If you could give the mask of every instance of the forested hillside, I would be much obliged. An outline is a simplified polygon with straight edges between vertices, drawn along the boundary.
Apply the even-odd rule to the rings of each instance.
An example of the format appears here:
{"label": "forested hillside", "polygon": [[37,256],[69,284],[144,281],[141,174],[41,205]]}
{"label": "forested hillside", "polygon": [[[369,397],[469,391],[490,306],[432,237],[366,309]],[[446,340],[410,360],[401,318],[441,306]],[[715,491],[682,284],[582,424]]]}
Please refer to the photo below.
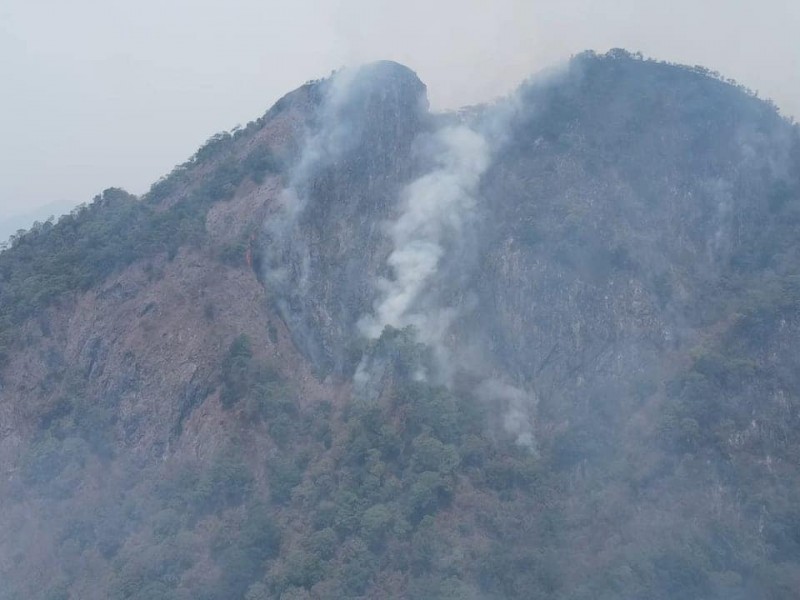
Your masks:
{"label": "forested hillside", "polygon": [[0,600],[445,598],[506,599],[785,599],[800,590],[800,350],[800,131],[770,103],[707,69],[656,62],[617,49],[605,55],[582,53],[558,70],[533,77],[511,95],[488,105],[442,114],[429,111],[425,86],[409,68],[385,61],[306,83],[245,128],[217,135],[141,197],[111,188],[80,209],[13,237],[0,263]]}

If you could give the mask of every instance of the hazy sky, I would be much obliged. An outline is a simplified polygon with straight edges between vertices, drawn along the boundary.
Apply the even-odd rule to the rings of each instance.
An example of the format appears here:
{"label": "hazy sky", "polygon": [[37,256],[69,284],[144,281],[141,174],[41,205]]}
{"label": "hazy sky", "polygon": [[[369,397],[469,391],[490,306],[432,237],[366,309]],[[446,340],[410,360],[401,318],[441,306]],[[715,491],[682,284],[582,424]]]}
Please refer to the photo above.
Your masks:
{"label": "hazy sky", "polygon": [[485,100],[509,91],[528,75],[583,50],[622,47],[661,59],[709,66],[775,100],[785,113],[800,115],[800,0],[601,0],[338,0],[329,2],[306,0],[2,0],[0,7],[0,222],[15,214],[87,201],[107,186],[121,186],[136,194],[147,190],[150,183],[190,156],[209,136],[260,116],[278,97],[308,80],[326,75],[339,66],[383,58],[394,59],[414,68],[427,85],[434,108],[453,107]]}

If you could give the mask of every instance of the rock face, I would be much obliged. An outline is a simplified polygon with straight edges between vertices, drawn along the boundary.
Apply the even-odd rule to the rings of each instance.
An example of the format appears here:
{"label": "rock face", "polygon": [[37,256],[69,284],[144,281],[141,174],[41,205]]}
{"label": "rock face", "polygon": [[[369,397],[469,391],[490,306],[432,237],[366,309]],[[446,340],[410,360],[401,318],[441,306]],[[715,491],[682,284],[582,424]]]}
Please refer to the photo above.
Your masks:
{"label": "rock face", "polygon": [[453,114],[430,114],[423,83],[405,66],[384,61],[307,84],[279,101],[265,116],[236,133],[218,135],[141,199],[110,189],[83,211],[19,237],[0,259],[0,532],[0,600],[23,598],[676,598],[789,598],[800,583],[800,554],[794,498],[800,490],[800,430],[798,222],[800,218],[800,135],[772,106],[704,69],[656,63],[615,50],[607,55],[581,54],[557,73],[532,79],[506,100]]}
{"label": "rock face", "polygon": [[[752,261],[769,261],[761,245],[764,230],[785,226],[770,199],[797,186],[797,133],[767,105],[700,71],[642,61],[620,54],[600,58],[584,54],[561,73],[525,84],[511,99],[470,113],[461,125],[485,140],[486,165],[469,206],[454,202],[450,214],[420,213],[434,231],[406,241],[437,246],[435,273],[409,303],[406,313],[454,312],[438,342],[448,347],[450,368],[494,372],[530,390],[554,411],[580,405],[576,418],[587,418],[586,396],[633,398],[642,380],[662,381],[671,377],[678,357],[699,343],[704,328],[720,317],[714,295],[726,279],[753,269]],[[392,228],[408,215],[411,188],[452,158],[435,141],[436,132],[455,126],[451,120],[421,114],[423,87],[400,67],[376,66],[389,82],[367,73],[341,86],[334,102],[367,108],[343,109],[311,139],[331,135],[326,126],[346,130],[344,146],[311,151],[321,166],[307,164],[297,185],[306,187],[296,229],[279,261],[293,265],[287,288],[272,290],[281,305],[297,307],[286,312],[295,339],[318,368],[352,374],[349,349],[359,334],[357,324],[381,302],[385,285],[399,277],[389,258],[394,250]],[[369,157],[388,137],[397,141],[381,163]],[[456,171],[444,173],[457,186],[467,187],[467,176]],[[372,96],[381,98],[382,112],[368,105]],[[410,322],[400,317],[387,324],[401,326]],[[460,222],[449,232],[445,220]],[[414,264],[420,272],[430,265]]]}
{"label": "rock face", "polygon": [[353,345],[356,319],[368,309],[372,291],[369,276],[379,270],[386,243],[382,227],[390,216],[403,183],[411,178],[416,167],[412,153],[413,145],[429,120],[425,87],[411,70],[395,63],[383,62],[364,67],[353,73],[345,72],[321,85],[322,100],[295,164],[291,168],[282,201],[265,226],[264,246],[266,283],[283,318],[290,326],[295,341],[322,374],[333,370],[340,375],[352,367],[348,349]]}

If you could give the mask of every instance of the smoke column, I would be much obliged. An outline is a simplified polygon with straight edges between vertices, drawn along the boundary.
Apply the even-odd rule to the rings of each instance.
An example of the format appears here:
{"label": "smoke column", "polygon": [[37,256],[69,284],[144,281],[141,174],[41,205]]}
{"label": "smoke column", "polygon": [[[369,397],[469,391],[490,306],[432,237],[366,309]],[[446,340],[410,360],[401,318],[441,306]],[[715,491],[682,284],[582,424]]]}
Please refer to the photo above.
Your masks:
{"label": "smoke column", "polygon": [[[443,261],[448,257],[455,260],[463,260],[465,239],[472,239],[467,233],[477,217],[477,197],[482,176],[490,165],[490,147],[485,137],[465,125],[444,127],[434,135],[431,150],[432,170],[407,186],[401,195],[401,216],[387,228],[394,248],[386,261],[393,277],[379,279],[376,284],[379,294],[372,314],[364,317],[357,323],[363,336],[376,340],[387,325],[398,329],[413,326],[418,340],[433,349],[437,362],[436,369],[440,379],[449,387],[460,360],[445,343],[447,333],[459,313],[459,307],[442,304],[439,292],[448,274],[443,271]],[[503,428],[514,437],[517,443],[534,451],[533,429],[529,413],[535,403],[533,397],[521,389],[487,376],[475,390],[479,397],[499,411]],[[356,385],[367,387],[373,378],[369,365],[362,362],[355,376]],[[419,374],[419,378],[427,378],[428,374]]]}
{"label": "smoke column", "polygon": [[386,325],[401,328],[411,325],[417,330],[420,341],[438,349],[456,313],[455,307],[443,307],[436,302],[435,289],[442,260],[448,247],[457,246],[467,224],[474,216],[477,189],[482,175],[489,165],[489,146],[482,136],[465,126],[443,128],[434,135],[433,146],[435,150],[433,155],[434,169],[409,185],[402,194],[402,211],[400,217],[388,229],[394,247],[386,262],[393,272],[393,278],[383,278],[378,281],[379,299],[375,304],[374,314],[361,319],[358,325],[362,334],[371,339],[378,338]]}
{"label": "smoke column", "polygon": [[265,276],[268,283],[284,288],[289,282],[288,264],[301,264],[300,273],[295,273],[294,284],[299,284],[301,291],[306,287],[309,258],[307,248],[301,247],[299,240],[303,239],[298,230],[300,219],[308,201],[306,191],[309,181],[323,168],[333,163],[357,142],[357,136],[346,114],[351,86],[357,75],[357,70],[345,70],[338,73],[329,80],[321,108],[316,130],[308,133],[297,165],[292,169],[288,186],[280,192],[276,211],[265,224],[266,242],[266,263]]}

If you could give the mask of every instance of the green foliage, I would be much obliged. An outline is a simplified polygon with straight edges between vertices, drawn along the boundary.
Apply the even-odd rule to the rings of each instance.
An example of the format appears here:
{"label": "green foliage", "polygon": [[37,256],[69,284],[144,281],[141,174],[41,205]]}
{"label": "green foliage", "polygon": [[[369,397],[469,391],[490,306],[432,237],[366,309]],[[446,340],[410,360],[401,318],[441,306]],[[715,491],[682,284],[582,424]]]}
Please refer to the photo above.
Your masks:
{"label": "green foliage", "polygon": [[[541,483],[536,459],[523,449],[500,448],[488,438],[484,419],[475,399],[468,395],[458,396],[442,388],[413,381],[412,376],[426,356],[405,333],[390,329],[369,351],[366,361],[381,359],[392,374],[392,393],[378,401],[355,397],[346,407],[339,445],[332,446],[335,462],[325,470],[335,476],[315,475],[301,484],[299,465],[286,460],[270,460],[270,487],[280,483],[287,471],[291,476],[276,499],[286,509],[301,510],[314,530],[301,549],[291,553],[284,564],[270,572],[271,588],[276,595],[291,590],[323,589],[337,597],[355,597],[366,593],[386,569],[397,568],[406,576],[413,574],[409,589],[436,595],[430,597],[458,597],[459,593],[476,594],[477,587],[468,583],[483,558],[479,553],[462,558],[457,568],[445,558],[452,550],[436,525],[439,518],[459,518],[448,514],[459,480],[491,494],[488,512],[500,511],[505,500],[496,496],[490,486],[502,487],[511,502],[524,502],[524,493],[534,491]],[[486,476],[483,467],[488,463],[490,472],[496,462],[496,475]],[[330,413],[314,414],[314,419],[330,419]],[[482,535],[496,535],[496,531],[482,529]],[[464,532],[473,527],[463,522]]]}
{"label": "green foliage", "polygon": [[[187,244],[198,245],[204,241],[206,214],[213,203],[231,197],[242,182],[249,177],[260,183],[268,173],[276,172],[278,164],[267,150],[258,147],[242,158],[233,153],[232,136],[226,133],[215,136],[190,161],[156,184],[142,201],[118,188],[107,189],[88,206],[84,205],[55,221],[38,222],[29,230],[12,237],[10,248],[0,253],[0,359],[6,356],[16,339],[16,325],[54,303],[67,294],[88,289],[134,262],[163,255],[173,258],[180,247]],[[169,198],[174,201],[165,206],[163,202]]]}
{"label": "green foliage", "polygon": [[418,523],[425,516],[435,514],[437,510],[448,502],[452,494],[452,482],[437,472],[425,471],[409,480],[410,486],[407,502],[407,518],[413,523]]}
{"label": "green foliage", "polygon": [[258,554],[250,548],[236,544],[233,544],[225,548],[218,553],[215,559],[220,568],[222,575],[214,590],[214,598],[241,598],[250,586],[263,572],[264,566],[258,558]]}
{"label": "green foliage", "polygon": [[412,453],[411,468],[416,472],[432,471],[444,474],[450,474],[457,468],[460,460],[456,448],[451,444],[444,444],[436,438],[424,432],[412,441]]}
{"label": "green foliage", "polygon": [[287,557],[286,562],[285,584],[299,588],[303,588],[308,589],[323,578],[324,574],[322,565],[318,557],[312,553],[309,553],[303,550],[296,550]]}
{"label": "green foliage", "polygon": [[272,501],[277,504],[285,504],[290,500],[293,489],[302,481],[303,471],[295,461],[289,458],[278,457],[269,463],[269,479],[270,497]]}
{"label": "green foliage", "polygon": [[375,556],[360,538],[352,538],[342,547],[343,563],[340,577],[343,592],[346,597],[356,597],[363,594],[369,584],[375,570],[377,560]]}
{"label": "green foliage", "polygon": [[175,510],[171,508],[160,510],[153,518],[153,532],[156,537],[162,539],[174,536],[181,530],[184,524],[181,515]]}
{"label": "green foliage", "polygon": [[180,513],[196,517],[210,513],[215,513],[227,508],[240,505],[251,496],[253,488],[253,477],[249,468],[242,460],[237,449],[230,447],[219,451],[206,469],[185,467],[179,470],[170,477],[159,481],[156,491],[164,506]]}
{"label": "green foliage", "polygon": [[116,422],[115,408],[109,401],[98,401],[89,397],[80,375],[73,373],[59,376],[67,381],[65,394],[39,418],[39,431],[41,436],[50,436],[62,442],[68,438],[78,438],[86,442],[91,452],[103,459],[114,458],[114,426]]}
{"label": "green foliage", "polygon": [[388,534],[392,531],[393,526],[396,516],[391,507],[383,504],[376,504],[367,509],[361,517],[361,524],[360,529],[362,538],[367,542],[370,547],[380,547]]}
{"label": "green foliage", "polygon": [[245,335],[241,335],[232,342],[228,354],[222,364],[221,374],[222,378],[222,389],[220,395],[223,406],[230,407],[244,396],[248,391],[252,383],[251,379],[252,375],[251,370],[252,352],[250,339]]}
{"label": "green foliage", "polygon": [[245,600],[270,600],[272,596],[270,595],[269,588],[262,583],[258,582],[250,586],[247,591],[245,595]]}
{"label": "green foliage", "polygon": [[198,483],[196,494],[196,501],[199,506],[214,510],[218,510],[227,506],[234,506],[242,503],[248,496],[252,490],[253,478],[249,469],[242,460],[237,451],[227,449],[218,454],[207,473],[203,474]]}
{"label": "green foliage", "polygon": [[271,512],[266,504],[256,503],[248,509],[246,518],[242,526],[241,544],[247,548],[260,560],[267,560],[276,557],[279,553],[281,541],[281,531],[271,516]]}
{"label": "green foliage", "polygon": [[111,583],[111,599],[116,600],[149,600],[174,598],[174,591],[181,576],[194,562],[193,555],[177,540],[171,538],[157,545],[150,546],[143,552],[126,552],[116,558],[114,565],[114,571]]}
{"label": "green foliage", "polygon": [[245,412],[249,419],[264,420],[269,422],[270,432],[279,444],[283,444],[297,427],[295,401],[281,377],[269,366],[254,358],[251,341],[247,335],[240,335],[231,344],[221,366],[221,383],[220,396],[223,406],[230,408],[241,400],[246,399]]}
{"label": "green foliage", "polygon": [[308,550],[321,559],[327,561],[334,557],[339,544],[339,540],[335,531],[330,527],[325,528],[315,532],[308,538],[307,545]]}

